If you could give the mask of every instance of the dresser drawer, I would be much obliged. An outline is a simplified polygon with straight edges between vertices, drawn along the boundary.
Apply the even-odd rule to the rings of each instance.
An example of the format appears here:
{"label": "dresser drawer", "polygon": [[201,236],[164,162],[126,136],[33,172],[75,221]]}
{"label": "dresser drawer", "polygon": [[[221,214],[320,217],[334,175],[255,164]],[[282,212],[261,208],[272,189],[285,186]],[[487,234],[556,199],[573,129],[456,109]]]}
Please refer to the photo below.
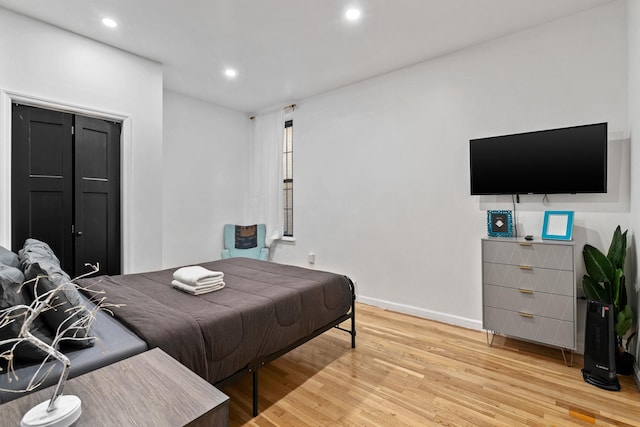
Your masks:
{"label": "dresser drawer", "polygon": [[517,312],[486,306],[484,306],[483,321],[483,329],[498,332],[504,335],[569,349],[575,350],[575,329],[573,321],[567,321],[534,315],[524,316]]}
{"label": "dresser drawer", "polygon": [[547,317],[572,322],[574,318],[574,299],[570,296],[557,295],[541,292],[490,285],[483,286],[483,300],[485,306],[521,313]]}
{"label": "dresser drawer", "polygon": [[550,293],[560,295],[573,296],[575,287],[573,271],[562,270],[534,267],[526,265],[514,265],[483,262],[483,284],[488,284],[492,285]]}
{"label": "dresser drawer", "polygon": [[483,261],[493,263],[516,265],[573,271],[573,247],[569,245],[537,243],[505,241],[491,240],[483,240]]}

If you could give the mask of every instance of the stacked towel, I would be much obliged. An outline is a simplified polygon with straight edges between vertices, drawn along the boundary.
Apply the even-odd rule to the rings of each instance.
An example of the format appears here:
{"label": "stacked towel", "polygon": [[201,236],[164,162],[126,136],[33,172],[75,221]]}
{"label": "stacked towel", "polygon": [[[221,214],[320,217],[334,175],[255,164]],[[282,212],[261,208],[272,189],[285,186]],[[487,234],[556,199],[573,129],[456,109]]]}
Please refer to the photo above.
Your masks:
{"label": "stacked towel", "polygon": [[216,285],[203,285],[195,286],[187,285],[177,280],[173,280],[171,285],[175,288],[193,295],[199,295],[207,293],[218,290],[223,288],[225,284],[222,282]]}
{"label": "stacked towel", "polygon": [[177,289],[194,295],[198,295],[222,289],[225,285],[224,280],[224,272],[212,271],[200,266],[189,266],[180,268],[173,273],[173,277],[172,286]]}

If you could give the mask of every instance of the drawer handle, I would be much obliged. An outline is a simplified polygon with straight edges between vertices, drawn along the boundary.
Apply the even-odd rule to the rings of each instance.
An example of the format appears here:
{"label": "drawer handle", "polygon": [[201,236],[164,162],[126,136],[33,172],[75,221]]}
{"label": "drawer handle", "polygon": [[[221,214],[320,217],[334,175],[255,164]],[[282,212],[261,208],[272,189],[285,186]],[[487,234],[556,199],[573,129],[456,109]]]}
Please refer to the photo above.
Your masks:
{"label": "drawer handle", "polygon": [[519,312],[519,315],[522,317],[529,318],[533,318],[533,315],[529,313]]}
{"label": "drawer handle", "polygon": [[517,243],[521,246],[532,246],[532,243],[528,242],[519,242]]}
{"label": "drawer handle", "polygon": [[519,269],[524,270],[532,270],[533,268],[532,266],[524,265],[518,265]]}
{"label": "drawer handle", "polygon": [[519,289],[519,292],[525,294],[533,294],[533,291],[528,289]]}

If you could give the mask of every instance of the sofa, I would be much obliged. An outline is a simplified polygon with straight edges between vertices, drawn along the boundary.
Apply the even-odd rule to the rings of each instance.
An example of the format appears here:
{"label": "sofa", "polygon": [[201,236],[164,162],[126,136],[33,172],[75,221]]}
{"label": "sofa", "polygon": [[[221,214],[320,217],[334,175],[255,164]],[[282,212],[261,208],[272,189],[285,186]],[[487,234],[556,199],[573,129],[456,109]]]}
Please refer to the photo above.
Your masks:
{"label": "sofa", "polygon": [[[57,287],[52,308],[40,314],[30,328],[32,334],[48,344],[52,344],[69,358],[71,363],[69,379],[148,350],[147,344],[111,316],[106,310],[95,310],[96,306],[89,298],[78,291],[77,287],[71,285],[71,279],[61,270],[59,261],[46,243],[33,239],[28,239],[18,254],[0,246],[0,342],[16,337],[24,320],[24,310],[16,308],[31,305],[36,297]],[[10,352],[12,345],[0,345],[0,404],[15,399],[25,394],[33,378],[38,387],[31,387],[29,393],[56,384],[64,367],[59,361],[46,357],[46,353],[29,343],[20,343]],[[78,314],[69,308],[93,313],[92,320],[85,324],[78,322],[79,326],[70,328],[64,323]],[[8,356],[11,352],[13,357],[13,369],[9,370]]]}

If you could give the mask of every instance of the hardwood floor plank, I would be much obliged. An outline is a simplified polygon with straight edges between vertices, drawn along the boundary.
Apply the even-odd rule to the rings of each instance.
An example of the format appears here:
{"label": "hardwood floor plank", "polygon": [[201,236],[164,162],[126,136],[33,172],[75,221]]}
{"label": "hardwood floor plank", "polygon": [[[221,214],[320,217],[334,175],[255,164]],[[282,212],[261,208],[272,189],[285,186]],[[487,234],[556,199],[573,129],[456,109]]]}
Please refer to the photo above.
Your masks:
{"label": "hardwood floor plank", "polygon": [[349,335],[337,330],[327,332],[259,370],[260,415],[251,418],[251,380],[248,376],[222,390],[230,396],[230,425],[263,427],[284,426],[322,426],[329,425],[352,426],[523,426],[532,427],[555,426],[640,426],[640,393],[631,377],[619,376],[622,387],[620,392],[605,391],[584,382],[581,375],[582,357],[576,354],[573,367],[565,366],[560,350],[498,336],[494,337],[493,346],[488,346],[485,332],[456,327],[357,303],[357,349],[351,349]]}

